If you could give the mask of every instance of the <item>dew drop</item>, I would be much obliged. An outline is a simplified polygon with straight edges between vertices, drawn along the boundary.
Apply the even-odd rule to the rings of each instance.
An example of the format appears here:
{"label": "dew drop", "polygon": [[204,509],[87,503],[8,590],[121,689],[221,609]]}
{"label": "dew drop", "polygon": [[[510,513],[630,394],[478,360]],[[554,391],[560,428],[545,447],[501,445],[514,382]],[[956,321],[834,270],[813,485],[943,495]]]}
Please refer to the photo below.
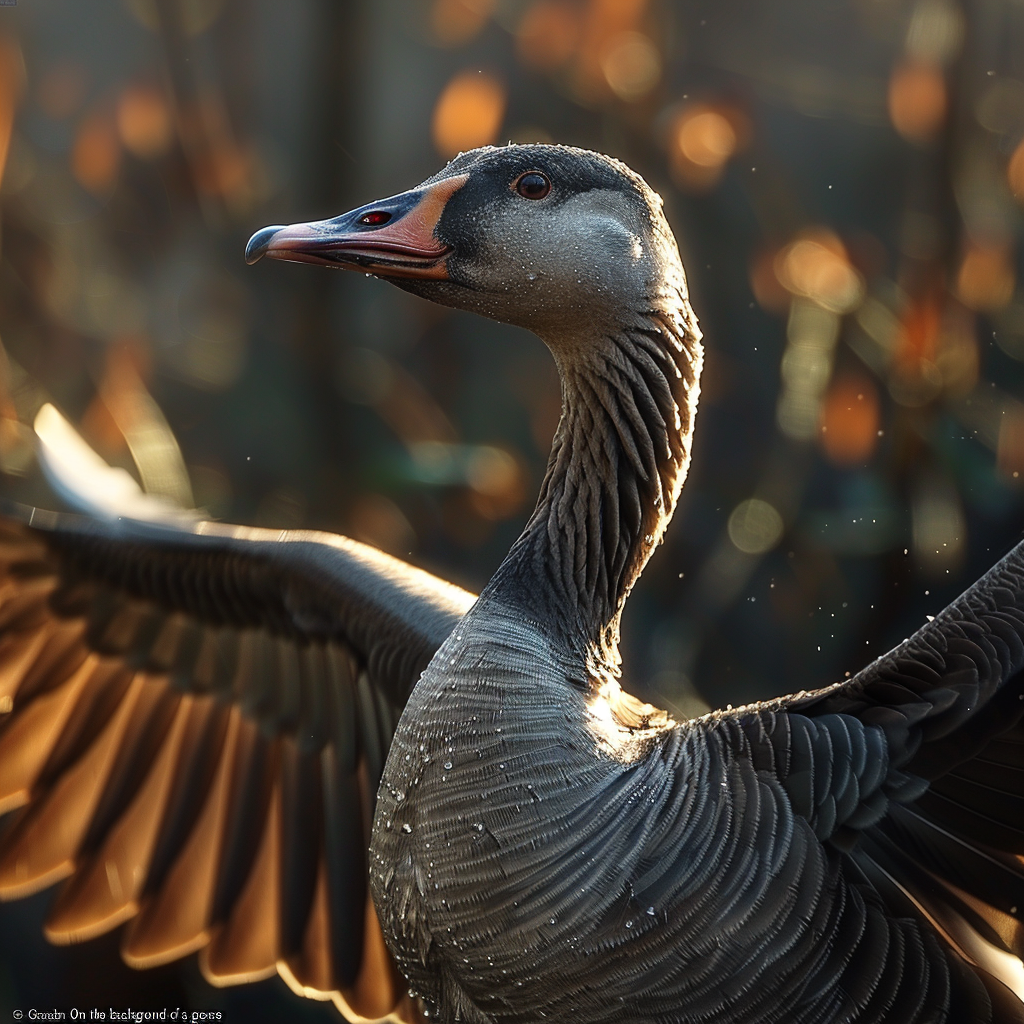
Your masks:
{"label": "dew drop", "polygon": [[453,763],[450,761],[445,761],[443,767],[447,770],[451,770],[453,767]]}
{"label": "dew drop", "polygon": [[407,834],[411,834],[413,830],[412,826],[408,823],[404,823],[402,826],[403,833]]}

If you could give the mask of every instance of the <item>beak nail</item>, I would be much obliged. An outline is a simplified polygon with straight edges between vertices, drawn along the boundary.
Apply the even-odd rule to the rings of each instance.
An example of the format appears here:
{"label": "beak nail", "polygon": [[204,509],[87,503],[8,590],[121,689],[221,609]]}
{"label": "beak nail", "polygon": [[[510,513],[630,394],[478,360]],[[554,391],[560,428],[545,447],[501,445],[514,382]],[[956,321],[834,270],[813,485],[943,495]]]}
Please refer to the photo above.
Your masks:
{"label": "beak nail", "polygon": [[252,236],[247,244],[245,251],[245,262],[251,266],[264,256],[274,235],[281,229],[282,225],[273,225],[261,229]]}

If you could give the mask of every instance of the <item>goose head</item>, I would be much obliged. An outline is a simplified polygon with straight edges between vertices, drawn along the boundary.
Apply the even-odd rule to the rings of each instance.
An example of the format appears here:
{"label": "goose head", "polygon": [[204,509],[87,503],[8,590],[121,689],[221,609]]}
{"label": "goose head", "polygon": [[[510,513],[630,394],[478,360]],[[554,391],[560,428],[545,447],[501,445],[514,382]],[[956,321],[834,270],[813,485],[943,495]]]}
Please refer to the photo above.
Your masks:
{"label": "goose head", "polygon": [[582,636],[596,661],[615,667],[619,615],[626,596],[668,523],[686,473],[701,361],[700,333],[689,304],[677,247],[656,193],[635,172],[611,157],[563,146],[514,145],[479,149],[461,155],[416,188],[325,221],[264,228],[251,238],[245,255],[250,264],[264,256],[372,273],[433,301],[527,328],[542,337],[555,357],[562,380],[562,412],[534,515],[481,597],[524,609],[534,621],[554,623],[564,636]]}
{"label": "goose head", "polygon": [[664,216],[660,197],[634,172],[617,160],[589,151],[554,145],[514,145],[478,149],[460,155],[415,189],[361,207],[329,220],[265,228],[253,235],[245,254],[251,264],[262,257],[319,264],[377,275],[427,299],[531,329],[556,349],[556,342],[616,329],[635,311],[648,311],[665,291],[685,289],[677,247]]}

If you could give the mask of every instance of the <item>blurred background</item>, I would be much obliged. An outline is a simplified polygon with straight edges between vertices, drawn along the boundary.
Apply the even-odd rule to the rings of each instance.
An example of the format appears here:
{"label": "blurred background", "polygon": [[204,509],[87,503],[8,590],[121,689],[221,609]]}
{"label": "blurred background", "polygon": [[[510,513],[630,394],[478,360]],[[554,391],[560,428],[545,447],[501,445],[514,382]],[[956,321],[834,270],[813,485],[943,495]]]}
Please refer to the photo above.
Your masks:
{"label": "blurred background", "polygon": [[[243,264],[245,240],[263,224],[322,218],[411,187],[459,151],[488,143],[554,141],[601,150],[629,162],[662,194],[682,250],[708,351],[692,469],[675,522],[630,602],[623,629],[628,688],[682,716],[837,680],[907,636],[1015,543],[1024,527],[1024,291],[1018,286],[1024,186],[1024,1],[1014,0],[207,0],[21,0],[0,10],[0,492],[25,503],[57,506],[34,461],[31,424],[42,403],[53,400],[104,458],[133,472],[146,489],[237,523],[340,530],[477,590],[495,569],[530,511],[559,409],[558,381],[543,345],[523,332],[430,305],[372,278],[280,263]],[[116,935],[81,948],[52,950],[39,936],[48,895],[0,908],[0,1012],[32,1005],[220,1008],[228,1020],[337,1019],[332,1009],[295,1000],[279,981],[218,993],[203,984],[193,961],[138,975],[119,964]]]}

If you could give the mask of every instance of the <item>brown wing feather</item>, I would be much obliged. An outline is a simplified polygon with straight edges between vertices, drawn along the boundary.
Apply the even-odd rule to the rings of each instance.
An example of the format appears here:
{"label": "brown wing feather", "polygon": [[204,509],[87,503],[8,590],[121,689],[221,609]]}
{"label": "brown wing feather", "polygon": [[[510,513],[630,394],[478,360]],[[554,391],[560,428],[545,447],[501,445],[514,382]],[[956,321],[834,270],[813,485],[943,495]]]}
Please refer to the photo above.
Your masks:
{"label": "brown wing feather", "polygon": [[229,712],[225,739],[213,781],[191,833],[161,886],[144,905],[141,911],[132,921],[124,937],[122,952],[127,963],[136,968],[155,967],[201,949],[209,940],[218,863],[224,843],[232,775],[242,722],[241,712],[235,706]]}
{"label": "brown wing feather", "polygon": [[51,788],[38,796],[4,836],[0,851],[0,898],[7,900],[32,894],[71,874],[84,839],[145,684],[144,677],[137,675],[116,711],[85,754],[63,774]]}
{"label": "brown wing feather", "polygon": [[84,941],[102,934],[134,916],[137,911],[161,823],[164,817],[179,754],[194,706],[193,698],[186,696],[179,703],[172,727],[135,798],[106,835],[98,850],[87,858],[80,858],[74,875],[58,896],[46,922],[46,934],[51,941],[62,944]]}
{"label": "brown wing feather", "polygon": [[84,688],[96,678],[98,657],[90,654],[80,667],[51,690],[28,705],[20,715],[14,718],[0,736],[0,814],[29,802],[32,789],[62,734]]}
{"label": "brown wing feather", "polygon": [[207,981],[219,987],[259,980],[272,975],[277,969],[279,938],[279,903],[277,896],[280,856],[281,792],[277,782],[271,794],[264,828],[252,869],[230,912],[200,956],[200,965]]}
{"label": "brown wing feather", "polygon": [[[0,519],[0,813],[10,812],[0,833],[0,899],[17,899],[64,879],[45,928],[52,942],[87,940],[127,921],[121,953],[135,968],[160,965],[198,950],[204,976],[219,987],[256,980],[278,971],[300,995],[332,1000],[350,1020],[420,1020],[386,951],[367,890],[366,853],[375,792],[400,707],[395,705],[471,599],[437,581],[437,599],[419,628],[415,602],[431,588],[419,573],[390,625],[386,610],[376,630],[365,618],[381,556],[357,565],[355,593],[314,558],[307,572],[300,561],[316,547],[304,534],[300,555],[279,556],[263,534],[201,538],[165,530],[149,552],[145,540],[119,538],[90,523],[76,535],[67,520],[47,519],[52,536]],[[345,608],[358,608],[364,620],[346,632]],[[392,589],[401,572],[385,564]],[[392,671],[383,688],[372,672]],[[359,636],[373,636],[374,649],[360,643]]]}

